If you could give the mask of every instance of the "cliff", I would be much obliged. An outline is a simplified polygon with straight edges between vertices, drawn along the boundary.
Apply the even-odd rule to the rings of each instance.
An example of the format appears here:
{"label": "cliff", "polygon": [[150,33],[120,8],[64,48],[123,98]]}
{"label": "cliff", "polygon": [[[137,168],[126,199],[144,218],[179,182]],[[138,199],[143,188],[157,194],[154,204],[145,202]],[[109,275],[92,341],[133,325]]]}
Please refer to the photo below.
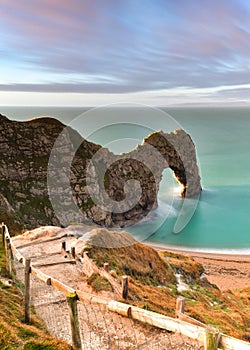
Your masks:
{"label": "cliff", "polygon": [[39,225],[67,225],[72,222],[82,222],[88,219],[102,226],[126,226],[139,220],[151,210],[157,206],[157,194],[163,170],[168,167],[172,169],[176,177],[182,186],[182,196],[193,197],[201,191],[200,179],[197,165],[195,147],[190,137],[185,131],[180,129],[168,134],[157,132],[150,135],[138,147],[128,154],[115,155],[108,150],[81,138],[76,131],[51,118],[39,118],[24,122],[12,121],[0,114],[0,207],[14,213],[15,219],[23,223],[28,227],[35,227]]}

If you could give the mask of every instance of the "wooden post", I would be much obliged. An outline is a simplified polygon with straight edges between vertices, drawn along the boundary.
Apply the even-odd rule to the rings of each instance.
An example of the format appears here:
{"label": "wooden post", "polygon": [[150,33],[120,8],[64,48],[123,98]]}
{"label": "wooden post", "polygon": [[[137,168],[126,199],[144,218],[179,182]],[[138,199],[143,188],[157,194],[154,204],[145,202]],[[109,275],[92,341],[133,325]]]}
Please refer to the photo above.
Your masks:
{"label": "wooden post", "polygon": [[71,293],[67,295],[67,301],[69,308],[70,323],[71,327],[72,337],[72,344],[75,349],[80,350],[82,349],[81,339],[80,334],[80,330],[78,316],[77,306],[77,302],[78,298],[76,293]]}
{"label": "wooden post", "polygon": [[128,276],[122,276],[122,298],[126,299],[128,296]]}
{"label": "wooden post", "polygon": [[176,303],[176,317],[180,316],[178,315],[180,314],[184,314],[185,306],[185,298],[181,296],[179,296],[178,298],[177,296]]}
{"label": "wooden post", "polygon": [[106,272],[109,272],[109,263],[107,262],[105,263],[104,263],[103,267]]}
{"label": "wooden post", "polygon": [[2,244],[4,247],[5,241],[5,226],[3,222],[2,224],[2,228],[1,226],[2,234]]}
{"label": "wooden post", "polygon": [[75,259],[76,258],[75,247],[71,247],[71,254],[73,259]]}
{"label": "wooden post", "polygon": [[13,256],[11,248],[10,240],[9,237],[6,237],[6,268],[8,272],[10,277],[12,277],[13,273]]}
{"label": "wooden post", "polygon": [[207,326],[205,337],[204,350],[217,350],[220,338],[220,334],[218,330],[213,327],[209,326],[208,328]]}
{"label": "wooden post", "polygon": [[62,254],[65,254],[66,252],[66,243],[64,240],[61,245],[61,250]]}
{"label": "wooden post", "polygon": [[30,266],[31,260],[30,258],[26,258],[25,263],[25,284],[24,297],[25,309],[24,322],[26,323],[30,323],[30,271]]}
{"label": "wooden post", "polygon": [[7,237],[6,232],[6,228],[4,225],[4,233],[3,237],[4,241],[4,246],[6,252],[7,250],[7,245],[6,241]]}

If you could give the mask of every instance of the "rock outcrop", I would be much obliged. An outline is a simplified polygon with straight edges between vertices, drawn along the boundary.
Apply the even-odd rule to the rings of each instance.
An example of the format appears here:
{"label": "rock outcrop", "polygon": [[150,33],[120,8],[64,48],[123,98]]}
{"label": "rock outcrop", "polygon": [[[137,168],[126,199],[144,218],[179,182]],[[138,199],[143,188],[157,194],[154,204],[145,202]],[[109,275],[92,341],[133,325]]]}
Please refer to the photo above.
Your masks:
{"label": "rock outcrop", "polygon": [[201,189],[199,173],[197,165],[195,147],[190,137],[185,131],[180,129],[168,134],[161,132],[156,132],[150,135],[135,149],[130,153],[119,155],[115,155],[108,150],[81,138],[77,132],[53,118],[39,118],[24,122],[12,121],[0,114],[0,184],[1,204],[15,211],[15,215],[30,228],[40,225],[67,225],[73,222],[81,222],[89,220],[102,226],[126,226],[139,220],[157,206],[157,194],[163,171],[167,166],[171,168],[182,187],[182,196],[192,197],[200,193]]}

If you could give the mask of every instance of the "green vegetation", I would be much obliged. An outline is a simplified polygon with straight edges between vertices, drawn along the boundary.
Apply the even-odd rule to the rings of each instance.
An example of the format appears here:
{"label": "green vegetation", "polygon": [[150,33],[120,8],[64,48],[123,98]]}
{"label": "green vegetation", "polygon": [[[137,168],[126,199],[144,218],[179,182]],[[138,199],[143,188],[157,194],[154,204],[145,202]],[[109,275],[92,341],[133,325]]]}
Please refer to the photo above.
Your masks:
{"label": "green vegetation", "polygon": [[94,202],[91,197],[88,197],[85,203],[84,201],[82,204],[82,209],[84,212],[91,209],[92,207],[93,205],[94,207]]}
{"label": "green vegetation", "polygon": [[101,276],[97,273],[93,273],[88,279],[87,282],[93,289],[95,292],[106,291],[111,291],[112,293],[113,289],[112,286],[109,281],[105,278]]}
{"label": "green vegetation", "polygon": [[0,208],[0,223],[4,222],[8,227],[10,231],[11,231],[13,235],[18,234],[20,233],[23,227],[22,221],[19,218],[15,213],[13,214],[10,213],[6,210],[1,207]]}
{"label": "green vegetation", "polygon": [[189,283],[191,282],[195,283],[196,282],[201,282],[200,277],[204,271],[204,269],[202,265],[198,263],[193,259],[191,257],[173,253],[171,252],[161,252],[160,254],[165,261],[170,263],[175,273],[181,273],[184,278],[185,282]]}
{"label": "green vegetation", "polygon": [[26,343],[23,348],[23,350],[58,350],[58,346],[50,344],[45,342],[41,343],[42,342],[37,343],[33,341]]}
{"label": "green vegetation", "polygon": [[31,197],[31,196],[27,198],[27,202],[20,209],[20,214],[23,218],[28,212],[31,216],[36,218],[37,222],[43,222],[46,217],[46,213],[45,212],[48,208],[52,209],[52,206],[50,201],[48,197],[41,196],[37,196]]}

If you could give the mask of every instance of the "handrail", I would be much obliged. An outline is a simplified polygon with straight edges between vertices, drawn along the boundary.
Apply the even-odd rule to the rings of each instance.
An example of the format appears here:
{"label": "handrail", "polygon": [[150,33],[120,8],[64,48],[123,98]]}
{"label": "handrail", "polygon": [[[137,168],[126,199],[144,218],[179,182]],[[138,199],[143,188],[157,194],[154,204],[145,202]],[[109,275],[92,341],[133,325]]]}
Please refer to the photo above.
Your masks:
{"label": "handrail", "polygon": [[[71,293],[76,293],[79,301],[83,302],[87,301],[93,303],[105,305],[109,311],[115,312],[123,316],[125,316],[144,322],[162,329],[165,329],[170,331],[179,333],[188,337],[199,341],[204,344],[206,338],[207,330],[203,327],[178,319],[166,316],[161,314],[123,303],[93,294],[79,290],[76,290],[68,286],[51,276],[46,274],[31,264],[30,272],[35,275],[39,279],[45,283],[52,286],[63,293],[66,296]],[[250,343],[226,335],[220,332],[219,348],[227,350],[250,350]],[[12,252],[16,257],[18,261],[24,265],[26,260],[15,246],[11,237],[7,226],[3,224],[0,227],[4,227],[4,233],[5,239],[8,238],[10,243]]]}

